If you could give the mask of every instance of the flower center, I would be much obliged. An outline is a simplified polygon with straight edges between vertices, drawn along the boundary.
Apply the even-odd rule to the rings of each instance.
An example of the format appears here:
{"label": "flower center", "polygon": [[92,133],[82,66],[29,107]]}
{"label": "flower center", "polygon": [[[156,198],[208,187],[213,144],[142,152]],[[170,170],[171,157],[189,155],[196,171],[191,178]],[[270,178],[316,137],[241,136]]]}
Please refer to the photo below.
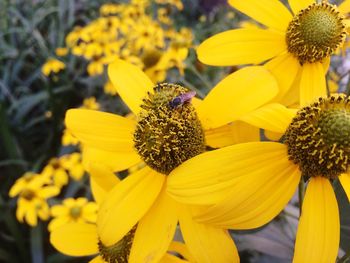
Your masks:
{"label": "flower center", "polygon": [[303,175],[307,177],[318,176],[323,176],[331,179],[335,179],[342,173],[346,172],[349,168],[350,152],[350,98],[342,94],[338,94],[327,98],[321,98],[315,103],[309,106],[302,108],[297,114],[288,128],[285,134],[285,139],[284,143],[287,145],[289,158],[295,163],[299,165]]}
{"label": "flower center", "polygon": [[81,214],[81,209],[82,211],[81,207],[77,206],[73,206],[70,210],[70,216],[74,219],[75,219],[79,218]]}
{"label": "flower center", "polygon": [[314,3],[298,13],[289,24],[286,35],[286,40],[289,52],[299,59],[300,64],[307,62],[311,63],[321,61],[325,58],[330,56],[343,42],[345,39],[346,33],[344,19],[338,10],[336,6],[323,1],[324,2],[318,4]]}
{"label": "flower center", "polygon": [[36,196],[35,192],[29,189],[24,189],[21,193],[21,197],[29,201],[31,200]]}
{"label": "flower center", "polygon": [[155,170],[166,175],[183,162],[205,151],[204,133],[202,127],[195,110],[190,101],[194,93],[189,92],[184,88],[178,85],[165,83],[155,86],[153,94],[148,93],[148,97],[143,100],[142,109],[139,116],[139,120],[134,135],[134,141],[136,149],[145,163]]}
{"label": "flower center", "polygon": [[98,246],[100,254],[104,261],[108,262],[109,263],[117,263],[128,262],[128,260],[133,240],[136,229],[135,225],[122,239],[115,244],[111,246],[105,246],[99,239]]}

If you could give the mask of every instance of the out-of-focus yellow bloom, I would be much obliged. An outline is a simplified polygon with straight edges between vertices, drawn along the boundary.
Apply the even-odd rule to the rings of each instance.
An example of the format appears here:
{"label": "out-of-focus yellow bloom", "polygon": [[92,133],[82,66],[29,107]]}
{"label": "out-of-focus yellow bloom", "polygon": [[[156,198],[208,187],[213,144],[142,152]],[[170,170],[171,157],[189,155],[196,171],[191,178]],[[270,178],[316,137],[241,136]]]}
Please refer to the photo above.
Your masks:
{"label": "out-of-focus yellow bloom", "polygon": [[99,60],[94,60],[88,64],[87,70],[90,76],[93,76],[102,74],[104,70],[104,66],[102,62]]}
{"label": "out-of-focus yellow bloom", "polygon": [[111,95],[115,95],[117,94],[117,90],[114,88],[113,84],[109,81],[108,80],[104,86],[104,92],[107,94]]}
{"label": "out-of-focus yellow bloom", "polygon": [[51,197],[56,196],[59,192],[59,188],[55,186],[49,185],[50,181],[38,174],[31,173],[27,173],[20,177],[11,188],[9,192],[9,196],[12,197],[18,196],[16,216],[19,222],[24,222],[24,219],[30,226],[36,226],[37,224],[38,217],[42,220],[47,220],[49,217],[49,207],[46,200]]}
{"label": "out-of-focus yellow bloom", "polygon": [[65,68],[65,64],[59,60],[53,58],[49,58],[42,67],[42,72],[45,76],[49,76],[51,73],[54,74],[55,74],[59,72]]}
{"label": "out-of-focus yellow bloom", "polygon": [[183,4],[181,0],[156,0],[155,2],[159,4],[166,4],[175,6],[178,10],[183,10]]}
{"label": "out-of-focus yellow bloom", "polygon": [[97,204],[94,202],[90,202],[85,198],[79,198],[75,199],[71,198],[64,199],[62,204],[51,206],[51,214],[54,218],[49,222],[48,228],[50,232],[55,229],[59,227],[68,223],[74,222],[81,223],[96,223],[97,215]]}
{"label": "out-of-focus yellow bloom", "polygon": [[83,104],[81,108],[95,110],[99,110],[100,106],[101,105],[97,102],[95,97],[91,97],[89,98],[85,98],[83,102]]}
{"label": "out-of-focus yellow bloom", "polygon": [[64,56],[68,54],[68,48],[64,47],[58,47],[60,48],[56,48],[55,53],[56,55],[62,57],[60,56]]}
{"label": "out-of-focus yellow bloom", "polygon": [[68,129],[65,129],[63,132],[62,139],[61,141],[62,145],[66,146],[71,145],[78,145],[79,143],[79,141],[70,133]]}

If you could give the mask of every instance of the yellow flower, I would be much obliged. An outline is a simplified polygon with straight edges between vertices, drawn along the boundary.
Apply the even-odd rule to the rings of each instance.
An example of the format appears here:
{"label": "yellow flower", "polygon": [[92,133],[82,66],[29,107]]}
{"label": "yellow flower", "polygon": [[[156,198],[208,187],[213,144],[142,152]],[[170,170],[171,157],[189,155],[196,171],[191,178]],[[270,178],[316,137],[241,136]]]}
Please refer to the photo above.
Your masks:
{"label": "yellow flower", "polygon": [[319,96],[326,96],[326,87],[325,72],[327,72],[331,55],[342,46],[347,33],[346,28],[347,20],[341,15],[350,11],[350,1],[346,0],[338,7],[325,1],[318,3],[314,0],[288,0],[293,15],[279,0],[248,0],[244,1],[238,0],[229,0],[230,4],[239,11],[251,17],[267,28],[245,28],[232,30],[218,34],[204,41],[197,50],[199,59],[204,63],[211,65],[224,65],[257,64],[267,61],[265,65],[279,81],[280,92],[275,100],[287,105],[291,105],[299,101],[301,105],[306,105]]}
{"label": "yellow flower", "polygon": [[63,133],[61,141],[62,145],[66,146],[71,145],[78,145],[79,143],[79,141],[68,131],[70,130],[65,129],[63,132]]}
{"label": "yellow flower", "polygon": [[183,4],[181,0],[156,0],[156,3],[161,4],[166,4],[175,6],[178,10],[183,10]]}
{"label": "yellow flower", "polygon": [[108,80],[104,86],[104,92],[107,94],[112,95],[112,96],[117,94],[117,92],[113,85],[110,81],[109,82]]}
{"label": "yellow flower", "polygon": [[68,54],[68,49],[64,47],[58,47],[60,48],[56,48],[55,51],[56,55],[59,56],[64,56]]}
{"label": "yellow flower", "polygon": [[[280,126],[285,130],[282,142],[256,142],[234,145],[200,155],[182,164],[171,173],[168,180],[168,192],[175,198],[183,201],[191,200],[191,204],[198,199],[197,195],[211,197],[226,191],[226,197],[210,207],[207,211],[197,214],[196,219],[201,223],[206,223],[216,227],[220,227],[236,229],[248,229],[262,226],[277,216],[292,197],[300,180],[308,180],[308,185],[302,207],[302,212],[297,233],[294,258],[293,262],[335,262],[338,252],[340,229],[338,206],[331,182],[339,179],[350,201],[350,176],[349,172],[350,148],[349,144],[350,124],[350,99],[344,95],[338,94],[327,98],[321,98],[316,102],[303,108],[298,112],[289,125],[282,124],[276,121],[269,123]],[[261,113],[258,121],[262,127],[269,121],[267,112]],[[278,113],[280,119],[284,117]]]}
{"label": "yellow flower", "polygon": [[85,98],[83,102],[83,104],[81,108],[93,110],[99,110],[100,106],[101,105],[97,102],[95,97],[91,97],[89,98]]}
{"label": "yellow flower", "polygon": [[50,214],[48,205],[46,199],[55,196],[59,193],[59,188],[52,186],[48,185],[50,182],[40,175],[32,173],[27,173],[20,178],[19,178],[11,188],[9,192],[9,196],[12,197],[18,196],[16,216],[18,221],[23,223],[24,219],[28,224],[32,226],[36,226],[38,217],[42,220],[47,220]]}
{"label": "yellow flower", "polygon": [[83,223],[96,223],[97,213],[97,204],[93,202],[88,202],[87,198],[80,198],[76,199],[70,198],[64,199],[63,204],[51,206],[51,214],[54,218],[49,222],[48,228],[50,232],[64,225],[72,222]]}
{"label": "yellow flower", "polygon": [[[118,244],[118,246],[108,248],[101,243],[101,239],[98,235],[98,229],[96,223],[76,222],[68,222],[61,226],[52,229],[50,237],[50,242],[56,249],[65,254],[73,256],[82,256],[97,255],[94,259],[89,261],[94,263],[99,262],[116,262],[115,259],[123,260],[123,253],[128,253],[131,246],[130,238],[132,240],[134,232],[124,237]],[[119,183],[119,180],[109,169],[102,165],[98,164],[94,164],[91,170],[91,185],[94,196],[99,205],[106,196],[108,191],[114,188],[113,187]],[[167,250],[180,255],[185,259],[180,262],[195,262],[192,255],[184,244],[177,242],[172,242]],[[167,263],[170,262],[177,262],[179,259],[170,253],[166,253],[159,262]],[[66,209],[61,210],[66,211]]]}
{"label": "yellow flower", "polygon": [[[222,139],[232,136],[230,132],[222,131],[227,123],[247,116],[253,111],[272,99],[278,92],[276,81],[268,71],[262,67],[248,67],[237,72],[218,84],[202,102],[192,97],[193,93],[178,85],[164,83],[155,86],[139,68],[126,62],[119,60],[109,66],[109,77],[121,97],[137,117],[138,121],[107,113],[77,109],[68,111],[66,117],[66,125],[84,145],[84,158],[90,163],[104,163],[116,171],[128,169],[142,160],[146,163],[145,167],[130,175],[114,187],[101,205],[97,222],[97,228],[102,247],[114,246],[123,238],[134,235],[130,256],[130,262],[142,262],[147,258],[152,262],[159,262],[171,242],[178,220],[188,248],[199,262],[238,262],[238,256],[235,246],[225,230],[197,223],[192,220],[192,214],[202,208],[183,205],[175,201],[166,193],[167,183],[167,175],[180,164],[205,150],[205,140],[210,144],[231,143]],[[256,127],[254,133],[248,132],[242,137],[243,141],[258,140]],[[225,107],[223,101],[230,105],[240,105],[240,107]],[[220,135],[214,131],[219,126]],[[252,99],[252,94],[258,95],[256,99]],[[210,132],[206,137],[204,132]]]}
{"label": "yellow flower", "polygon": [[65,64],[57,59],[51,58],[49,59],[48,59],[42,67],[42,72],[45,76],[49,76],[51,73],[54,74],[58,73],[59,72],[65,68]]}

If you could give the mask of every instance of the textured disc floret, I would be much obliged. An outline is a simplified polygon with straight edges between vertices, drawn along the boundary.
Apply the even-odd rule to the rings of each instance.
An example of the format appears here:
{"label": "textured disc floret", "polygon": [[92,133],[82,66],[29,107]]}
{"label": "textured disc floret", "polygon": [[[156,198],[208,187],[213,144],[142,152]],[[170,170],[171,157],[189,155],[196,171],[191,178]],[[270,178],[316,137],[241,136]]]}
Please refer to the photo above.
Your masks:
{"label": "textured disc floret", "polygon": [[178,85],[164,83],[156,86],[153,93],[148,93],[148,97],[143,100],[142,109],[139,116],[139,120],[134,135],[134,141],[136,149],[146,164],[155,170],[166,175],[183,162],[205,151],[204,132],[195,110],[193,106],[190,102],[188,90]]}
{"label": "textured disc floret", "polygon": [[350,152],[350,98],[340,94],[325,98],[321,98],[315,103],[300,110],[292,121],[285,134],[284,141],[288,148],[288,154],[290,159],[299,165],[303,175],[307,177],[322,176],[332,179],[336,178],[342,173],[347,172],[349,168]]}
{"label": "textured disc floret", "polygon": [[101,242],[103,241],[99,240],[98,245],[100,255],[103,259],[105,262],[112,263],[127,263],[128,261],[129,256],[136,229],[135,225],[122,239],[115,244],[111,246],[106,246]]}
{"label": "textured disc floret", "polygon": [[302,64],[306,62],[312,63],[314,62],[321,61],[325,58],[330,56],[343,42],[346,36],[345,24],[343,16],[339,12],[336,6],[323,1],[322,3],[314,3],[302,10],[294,16],[288,27],[286,35],[286,39],[288,51],[298,58],[299,62]]}

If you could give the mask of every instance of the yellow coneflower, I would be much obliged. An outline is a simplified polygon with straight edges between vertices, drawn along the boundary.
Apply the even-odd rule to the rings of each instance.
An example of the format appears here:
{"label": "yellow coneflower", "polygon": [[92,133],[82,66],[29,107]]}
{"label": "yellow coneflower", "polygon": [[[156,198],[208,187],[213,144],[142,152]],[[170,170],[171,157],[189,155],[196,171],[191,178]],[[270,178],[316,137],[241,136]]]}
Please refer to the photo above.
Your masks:
{"label": "yellow coneflower", "polygon": [[[281,211],[291,198],[301,178],[308,180],[308,184],[302,208],[302,212],[298,229],[293,262],[335,262],[338,253],[340,229],[338,206],[331,182],[339,179],[350,201],[350,176],[349,172],[350,152],[350,98],[340,94],[325,98],[321,98],[316,102],[301,109],[296,115],[288,126],[283,127],[285,131],[282,142],[256,142],[234,145],[200,155],[182,164],[171,173],[168,180],[168,191],[175,199],[186,200],[196,203],[196,199],[213,196],[226,191],[227,197],[212,206],[208,210],[197,215],[198,222],[211,224],[216,227],[239,229],[248,229],[261,226],[274,218]],[[264,121],[264,114],[260,114],[262,124]]]}
{"label": "yellow coneflower", "polygon": [[314,0],[288,0],[293,15],[279,0],[244,0],[229,0],[230,5],[254,19],[267,28],[245,28],[227,31],[216,35],[203,42],[197,50],[199,59],[204,63],[214,65],[258,64],[267,61],[265,65],[274,75],[279,82],[280,94],[276,99],[287,105],[291,105],[298,102],[302,105],[308,104],[318,97],[326,95],[326,89],[325,72],[327,71],[331,55],[343,45],[347,33],[346,28],[347,21],[342,15],[350,11],[350,1],[346,0],[338,7],[325,1],[318,3]]}
{"label": "yellow coneflower", "polygon": [[59,188],[55,186],[49,185],[50,182],[45,178],[38,174],[30,173],[28,172],[16,181],[9,191],[9,196],[12,197],[18,196],[16,216],[18,221],[23,223],[24,219],[28,224],[32,226],[36,226],[37,224],[38,217],[42,220],[46,220],[50,217],[49,207],[47,203],[47,199],[56,195],[59,194]]}
{"label": "yellow coneflower", "polygon": [[65,69],[65,64],[61,61],[53,58],[49,58],[42,67],[42,72],[45,76],[49,76],[51,74],[56,74],[64,69]]}
{"label": "yellow coneflower", "polygon": [[[109,66],[109,77],[121,97],[137,117],[137,121],[108,113],[78,109],[68,111],[66,117],[66,126],[84,145],[84,155],[91,163],[96,162],[108,164],[115,171],[120,171],[131,167],[142,160],[146,163],[145,167],[130,175],[111,190],[100,208],[97,223],[98,234],[104,247],[113,247],[130,234],[134,235],[129,262],[141,262],[146,259],[156,263],[165,253],[172,239],[178,220],[187,245],[194,257],[201,262],[235,262],[239,259],[235,246],[225,230],[213,228],[192,221],[192,213],[201,208],[185,206],[172,199],[166,192],[168,174],[181,163],[205,151],[205,130],[225,125],[233,119],[238,119],[257,109],[274,97],[278,91],[276,82],[270,73],[262,67],[250,67],[240,70],[218,84],[202,102],[194,98],[194,93],[178,85],[164,83],[155,86],[139,68],[126,62],[119,60]],[[239,105],[240,107],[225,107],[223,101]],[[220,118],[212,112],[213,108],[222,113]],[[250,92],[258,96],[252,100]],[[198,113],[192,104],[198,104]],[[118,225],[114,223],[118,218]]]}

